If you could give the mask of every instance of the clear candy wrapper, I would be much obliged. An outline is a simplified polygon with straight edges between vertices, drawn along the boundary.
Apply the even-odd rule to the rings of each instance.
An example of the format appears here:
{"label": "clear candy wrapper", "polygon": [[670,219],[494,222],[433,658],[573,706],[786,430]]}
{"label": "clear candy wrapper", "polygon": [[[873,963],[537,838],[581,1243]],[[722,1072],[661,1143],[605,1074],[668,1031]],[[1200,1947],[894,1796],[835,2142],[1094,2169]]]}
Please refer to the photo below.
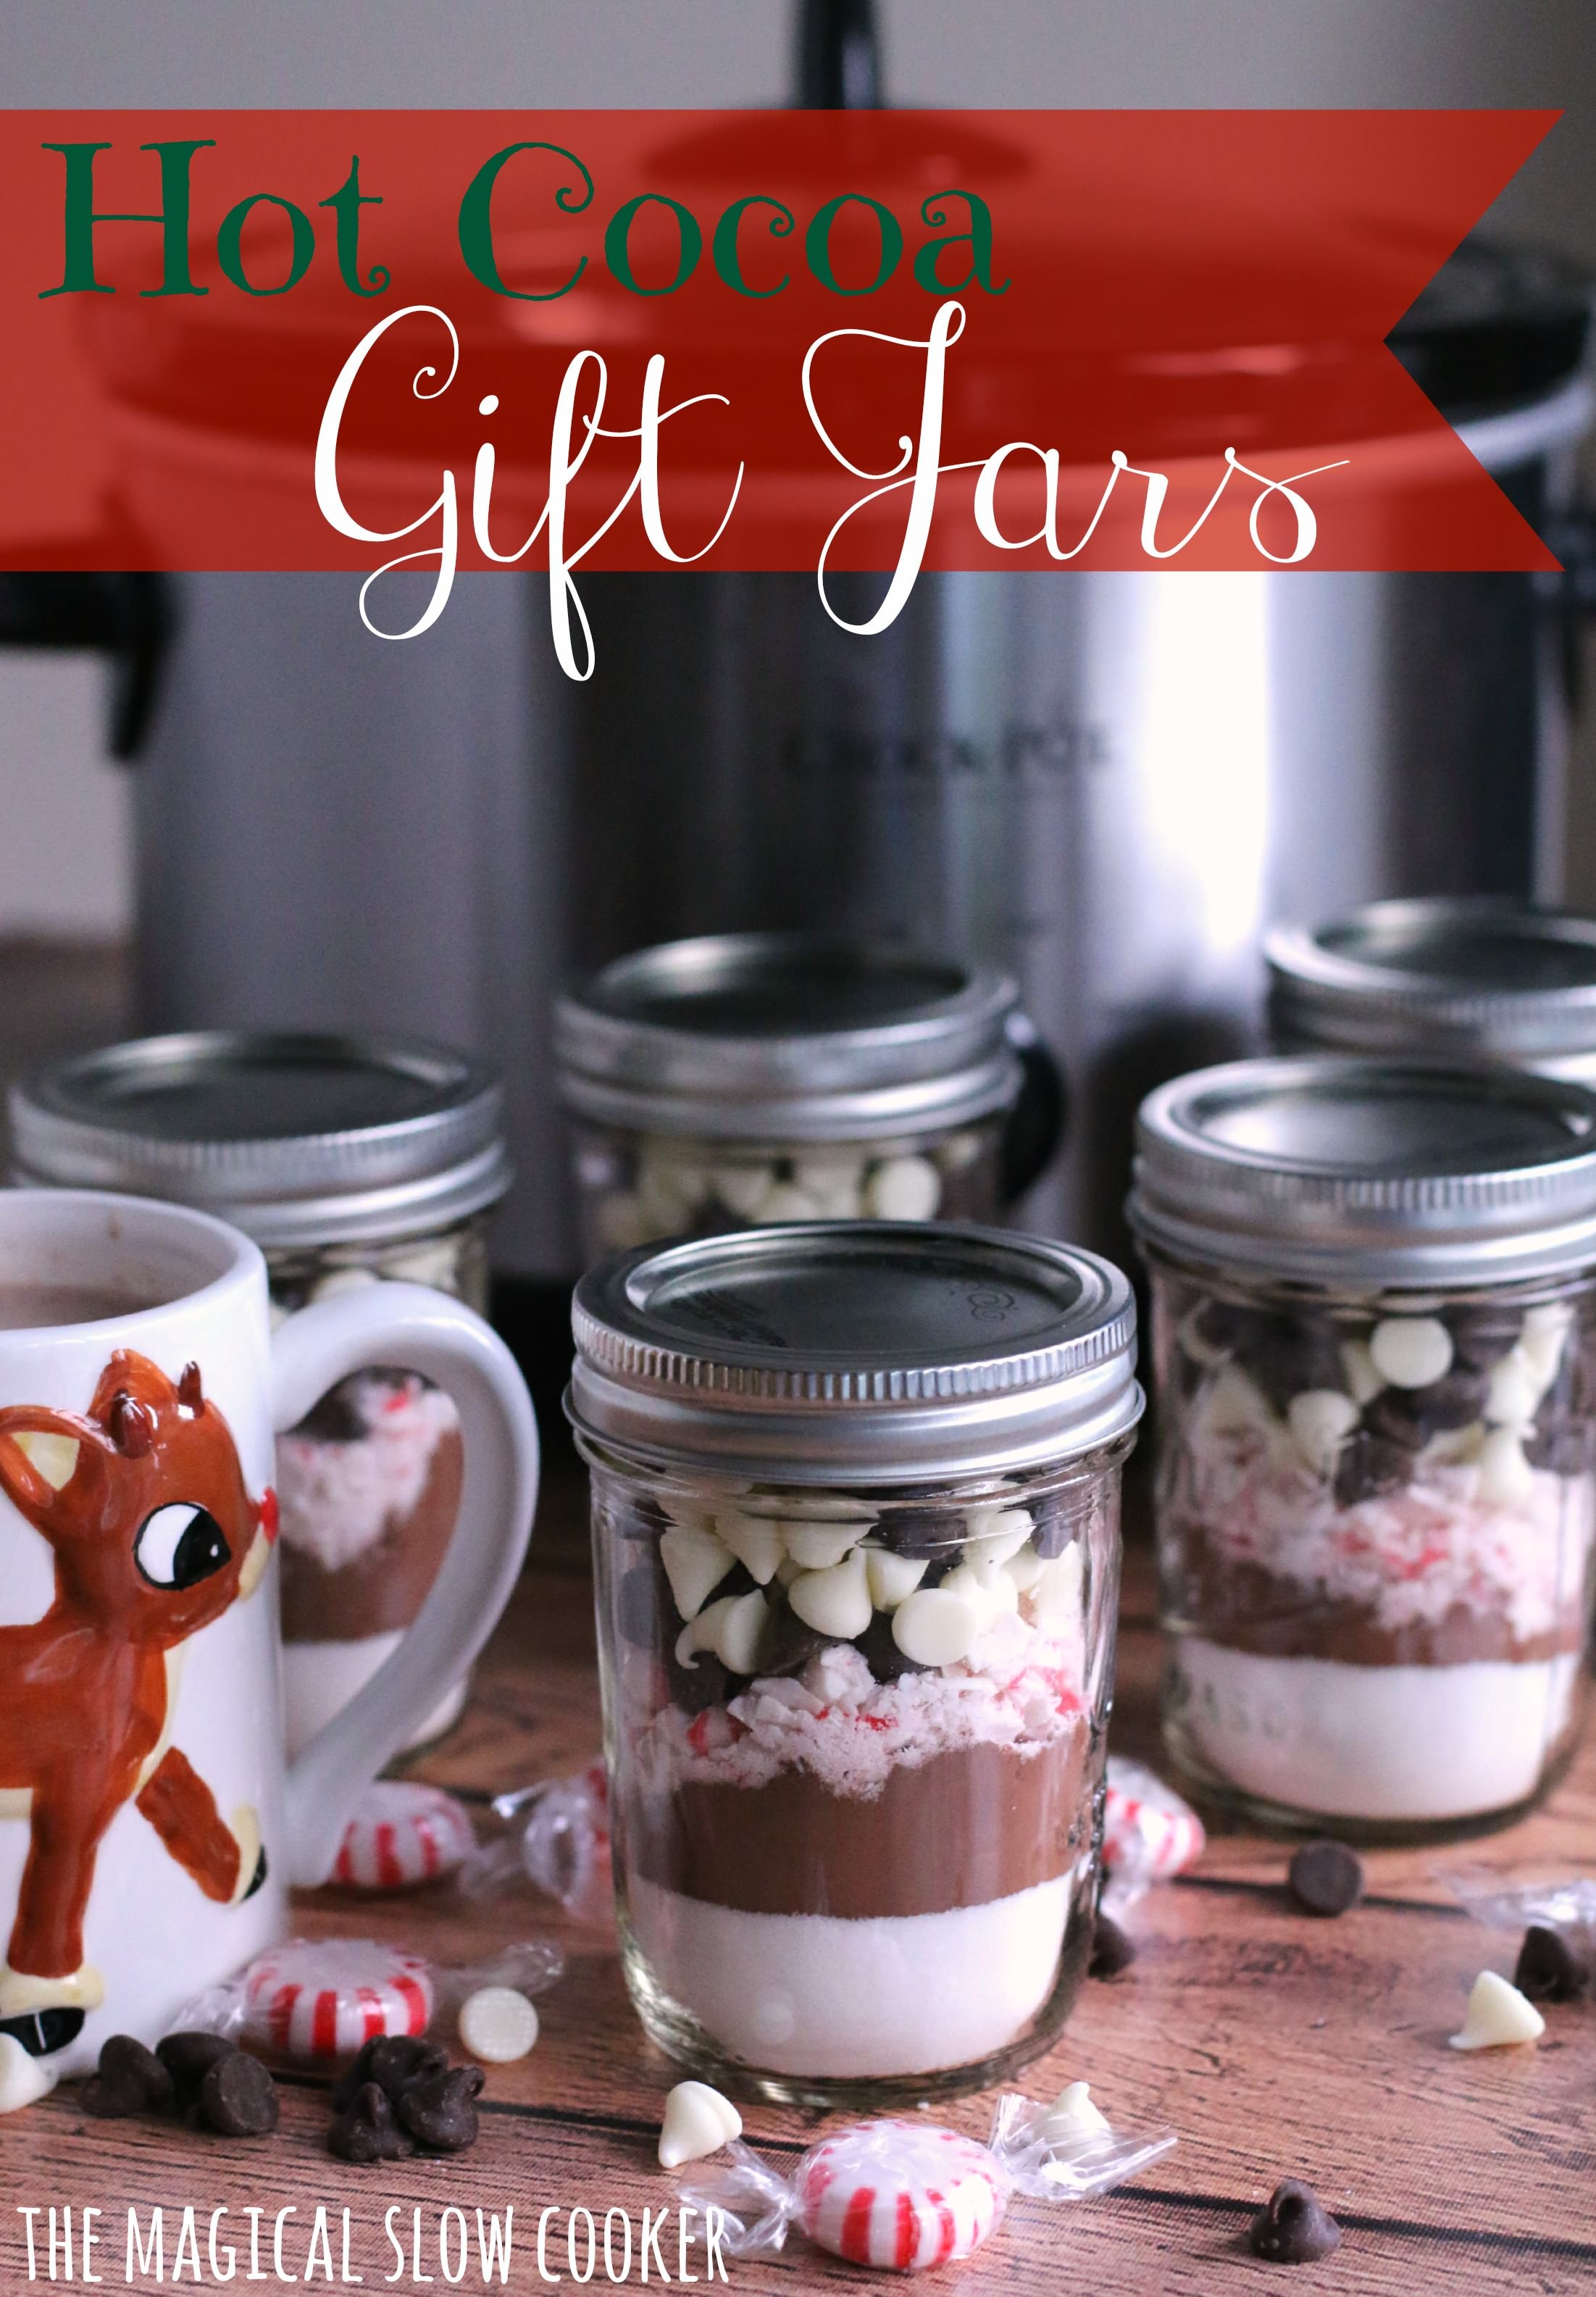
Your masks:
{"label": "clear candy wrapper", "polygon": [[1546,1876],[1515,1881],[1483,1865],[1439,1870],[1436,1876],[1473,1918],[1493,1931],[1523,1933],[1513,1983],[1534,2001],[1566,2001],[1596,1994],[1596,1877]]}
{"label": "clear candy wrapper", "polygon": [[819,2141],[787,2176],[740,2139],[691,2169],[680,2188],[683,2203],[720,2219],[721,2247],[728,2257],[753,2258],[778,2253],[794,2228],[818,2246],[858,2265],[909,2273],[967,2259],[994,2232],[1015,2198],[1046,2202],[1081,2201],[1106,2193],[1137,2174],[1176,2144],[1171,2131],[1131,2132],[1112,2127],[1090,2102],[1085,2084],[1076,2083],[1049,2106],[1011,2094],[1000,2098],[986,2145],[922,2120],[884,2119],[853,2124]]}
{"label": "clear candy wrapper", "polygon": [[1173,1877],[1195,1861],[1205,1847],[1205,1831],[1195,1811],[1148,1768],[1139,1763],[1111,1755],[1107,1765],[1103,1861],[1107,1879],[1102,1901],[1106,1912],[1117,1918],[1135,1904],[1153,1883]]}
{"label": "clear candy wrapper", "polygon": [[171,2030],[202,2030],[263,2046],[296,2059],[330,2061],[353,2056],[365,2042],[384,2034],[420,2036],[452,2023],[465,1998],[485,1987],[506,1987],[531,1997],[548,1990],[564,1972],[564,1955],[546,1941],[517,1941],[472,1964],[441,1965],[374,1939],[295,1939],[269,1949],[234,1978],[194,1997],[174,2019]]}
{"label": "clear candy wrapper", "polygon": [[602,1918],[612,1906],[607,1776],[602,1758],[596,1758],[580,1773],[497,1796],[491,1807],[510,1831],[481,1849],[462,1869],[461,1884],[468,1895],[481,1897],[522,1878],[555,1900],[572,1916],[588,1920]]}

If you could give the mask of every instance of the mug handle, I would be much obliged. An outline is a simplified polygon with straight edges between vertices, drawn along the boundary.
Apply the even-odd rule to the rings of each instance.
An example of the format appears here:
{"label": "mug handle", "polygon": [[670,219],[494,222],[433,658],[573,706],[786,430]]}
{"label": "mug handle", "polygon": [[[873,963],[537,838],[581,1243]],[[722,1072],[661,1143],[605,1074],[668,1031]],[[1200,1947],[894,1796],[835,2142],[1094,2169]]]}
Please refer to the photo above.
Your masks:
{"label": "mug handle", "polygon": [[298,1887],[316,1887],[326,1881],[352,1805],[480,1651],[509,1598],[530,1539],[539,1478],[539,1440],[532,1406],[514,1357],[491,1329],[464,1304],[426,1287],[396,1281],[377,1283],[309,1306],[287,1318],[272,1339],[272,1418],[276,1432],[291,1429],[341,1378],[377,1364],[418,1372],[448,1394],[460,1417],[465,1463],[461,1501],[453,1536],[421,1611],[379,1671],[314,1737],[287,1770],[288,1878]]}

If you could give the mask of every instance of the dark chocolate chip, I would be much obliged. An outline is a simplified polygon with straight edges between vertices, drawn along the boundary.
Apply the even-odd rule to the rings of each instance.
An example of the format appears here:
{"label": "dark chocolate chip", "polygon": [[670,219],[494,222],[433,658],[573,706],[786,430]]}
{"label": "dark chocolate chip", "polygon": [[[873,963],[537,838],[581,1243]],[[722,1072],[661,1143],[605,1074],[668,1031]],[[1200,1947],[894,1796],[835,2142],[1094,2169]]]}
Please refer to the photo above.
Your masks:
{"label": "dark chocolate chip", "polygon": [[259,2059],[236,2049],[213,2062],[204,2078],[197,2104],[202,2124],[221,2136],[232,2138],[262,2136],[277,2128],[280,2109],[276,2086],[268,2070]]}
{"label": "dark chocolate chip", "polygon": [[204,2080],[214,2064],[236,2052],[236,2045],[224,2037],[201,2030],[183,2030],[167,2036],[157,2044],[156,2055],[171,2078],[177,2108],[182,2112],[197,2104]]}
{"label": "dark chocolate chip", "polygon": [[1046,1496],[1033,1505],[1032,1511],[1034,1527],[1032,1544],[1038,1556],[1043,1560],[1054,1560],[1063,1553],[1071,1542],[1075,1527],[1075,1513],[1072,1494],[1056,1493]]}
{"label": "dark chocolate chip", "polygon": [[1268,2261],[1292,2264],[1317,2261],[1332,2253],[1340,2245],[1340,2228],[1308,2186],[1296,2179],[1285,2179],[1276,2188],[1266,2205],[1253,2217],[1246,2237],[1252,2254]]}
{"label": "dark chocolate chip", "polygon": [[884,1510],[872,1534],[892,1552],[912,1558],[957,1555],[968,1527],[963,1515],[952,1510],[891,1508]]}
{"label": "dark chocolate chip", "polygon": [[794,1675],[838,1637],[824,1634],[807,1625],[792,1610],[782,1592],[773,1586],[766,1592],[772,1598],[770,1613],[760,1646],[760,1674],[776,1676]]}
{"label": "dark chocolate chip", "polygon": [[876,1683],[893,1683],[908,1675],[926,1670],[900,1649],[893,1638],[890,1614],[877,1612],[874,1614],[869,1626],[858,1640],[858,1645]]}
{"label": "dark chocolate chip", "polygon": [[475,2100],[483,2087],[484,2074],[479,2066],[459,2066],[426,2077],[407,2087],[396,2105],[401,2125],[428,2151],[448,2153],[463,2151],[475,2142],[480,2128]]}
{"label": "dark chocolate chip", "polygon": [[1445,1321],[1453,1342],[1453,1359],[1456,1368],[1477,1376],[1485,1376],[1521,1338],[1522,1318],[1520,1311],[1492,1307],[1469,1307],[1454,1304],[1448,1311]]}
{"label": "dark chocolate chip", "polygon": [[1362,1862],[1352,1849],[1337,1840],[1327,1839],[1306,1842],[1296,1850],[1290,1863],[1288,1880],[1291,1894],[1300,1909],[1319,1917],[1337,1917],[1357,1905],[1362,1895],[1365,1879]]}
{"label": "dark chocolate chip", "polygon": [[1589,1474],[1596,1450],[1596,1429],[1588,1417],[1572,1415],[1565,1404],[1550,1399],[1543,1405],[1524,1446],[1526,1459],[1532,1467],[1543,1469],[1565,1478]]}
{"label": "dark chocolate chip", "polygon": [[1334,1489],[1336,1503],[1346,1508],[1403,1486],[1411,1475],[1414,1455],[1412,1448],[1360,1429],[1344,1445],[1337,1461]]}
{"label": "dark chocolate chip", "polygon": [[1097,1914],[1088,1968],[1090,1977],[1104,1979],[1115,1978],[1133,1963],[1137,1955],[1137,1947],[1132,1939],[1118,1923],[1100,1911]]}
{"label": "dark chocolate chip", "polygon": [[620,1636],[635,1649],[653,1651],[659,1640],[661,1615],[659,1610],[658,1583],[660,1576],[652,1561],[645,1560],[634,1564],[621,1574],[615,1589],[615,1624]]}
{"label": "dark chocolate chip", "polygon": [[412,2035],[383,2035],[367,2040],[333,2088],[332,2102],[335,2112],[347,2111],[363,2087],[374,2083],[393,2102],[415,2081],[448,2070],[448,2054],[437,2044]]}
{"label": "dark chocolate chip", "polygon": [[1345,1379],[1335,1330],[1319,1319],[1299,1320],[1281,1314],[1266,1314],[1248,1319],[1232,1350],[1235,1363],[1250,1376],[1276,1411],[1283,1416],[1294,1396],[1309,1389],[1345,1390]]}
{"label": "dark chocolate chip", "polygon": [[1487,1383],[1468,1374],[1453,1373],[1422,1388],[1386,1388],[1370,1402],[1363,1415],[1363,1427],[1374,1435],[1418,1451],[1436,1434],[1456,1430],[1483,1418]]}
{"label": "dark chocolate chip", "polygon": [[354,1381],[341,1382],[317,1402],[292,1431],[294,1435],[322,1444],[341,1445],[365,1440],[371,1431],[358,1401],[359,1391]]}
{"label": "dark chocolate chip", "polygon": [[720,1659],[705,1651],[695,1653],[691,1663],[685,1664],[676,1659],[672,1640],[667,1639],[664,1653],[665,1670],[672,1700],[682,1711],[691,1716],[724,1704],[733,1696],[733,1676]]}
{"label": "dark chocolate chip", "polygon": [[1548,1925],[1534,1924],[1527,1929],[1518,1958],[1512,1983],[1531,2001],[1563,2002],[1582,1997],[1589,1988],[1592,1975],[1589,1962],[1561,1933]]}
{"label": "dark chocolate chip", "polygon": [[120,2118],[144,2112],[163,2112],[171,2109],[175,2102],[174,2082],[168,2068],[143,2042],[128,2035],[112,2035],[101,2046],[97,2071],[78,2090],[78,2103],[86,2112],[99,2118]]}
{"label": "dark chocolate chip", "polygon": [[354,2163],[366,2164],[411,2158],[416,2151],[415,2142],[398,2121],[391,2098],[380,2086],[374,2082],[362,2085],[333,2120],[328,2131],[328,2150],[338,2158]]}

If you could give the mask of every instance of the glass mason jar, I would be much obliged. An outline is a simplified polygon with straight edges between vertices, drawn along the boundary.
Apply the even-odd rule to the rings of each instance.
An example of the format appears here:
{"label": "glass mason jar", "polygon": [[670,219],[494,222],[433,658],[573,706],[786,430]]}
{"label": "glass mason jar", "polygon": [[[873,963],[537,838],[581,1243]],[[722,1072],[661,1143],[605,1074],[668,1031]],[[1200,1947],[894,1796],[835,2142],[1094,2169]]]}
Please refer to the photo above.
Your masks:
{"label": "glass mason jar", "polygon": [[[275,1317],[353,1286],[393,1280],[430,1285],[487,1313],[487,1220],[508,1182],[497,1082],[481,1065],[436,1048],[392,1039],[201,1033],[136,1041],[56,1065],[14,1091],[10,1106],[15,1178],[23,1183],[93,1186],[175,1198],[228,1220],[259,1243],[267,1261]],[[277,1446],[286,1737],[294,1754],[383,1664],[421,1608],[453,1531],[464,1469],[460,1431],[451,1399],[416,1374],[370,1370],[338,1384]],[[456,1720],[468,1687],[463,1679],[423,1727],[418,1744]]]}
{"label": "glass mason jar", "polygon": [[609,966],[557,1006],[559,1087],[570,1119],[585,1257],[668,1237],[816,1219],[950,1220],[989,1224],[1040,1175],[1057,1137],[1057,1075],[1019,1013],[1011,980],[889,946],[794,934],[713,936],[645,950]]}
{"label": "glass mason jar", "polygon": [[1372,903],[1313,927],[1279,926],[1266,940],[1271,1037],[1282,1051],[1312,1050],[1426,1058],[1486,1057],[1587,1083],[1596,1083],[1596,918],[1534,907],[1510,897],[1418,897]]}
{"label": "glass mason jar", "polygon": [[822,1223],[700,1240],[612,1258],[578,1285],[571,1416],[591,1472],[599,1643],[622,1964],[644,2027],[668,2053],[697,2072],[785,2099],[869,2107],[988,2086],[1049,2046],[1084,1972],[1095,1907],[1118,1577],[1120,1475],[1138,1416],[1132,1294],[1116,1269],[1068,1247],[983,1230]]}
{"label": "glass mason jar", "polygon": [[1151,1275],[1157,1451],[1156,1535],[1168,1656],[1164,1730],[1173,1760],[1192,1784],[1266,1821],[1380,1840],[1471,1832],[1517,1817],[1545,1790],[1572,1750],[1582,1717],[1596,1516],[1596,1098],[1580,1087],[1497,1069],[1327,1060],[1245,1062],[1175,1080],[1143,1104],[1131,1213]]}

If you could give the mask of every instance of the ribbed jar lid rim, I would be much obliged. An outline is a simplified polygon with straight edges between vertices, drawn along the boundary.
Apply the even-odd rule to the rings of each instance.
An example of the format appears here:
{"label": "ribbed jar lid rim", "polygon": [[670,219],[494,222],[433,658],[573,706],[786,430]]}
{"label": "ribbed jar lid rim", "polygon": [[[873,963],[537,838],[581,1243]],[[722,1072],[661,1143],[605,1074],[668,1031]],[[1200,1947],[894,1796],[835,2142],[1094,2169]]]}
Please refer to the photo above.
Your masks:
{"label": "ribbed jar lid rim", "polygon": [[1274,1021],[1283,1035],[1352,1051],[1421,1051],[1444,1039],[1461,1048],[1530,1059],[1596,1051],[1596,918],[1501,897],[1413,898],[1368,904],[1312,927],[1288,925],[1273,929],[1264,942]]}
{"label": "ribbed jar lid rim", "polygon": [[1596,1264],[1596,1095],[1579,1084],[1487,1064],[1391,1061],[1329,1057],[1247,1060],[1189,1074],[1155,1090],[1139,1110],[1130,1221],[1144,1239],[1173,1254],[1319,1281],[1364,1283],[1488,1282]]}
{"label": "ribbed jar lid rim", "polygon": [[190,1204],[223,1216],[265,1245],[291,1246],[402,1237],[448,1225],[497,1201],[508,1184],[499,1080],[484,1062],[422,1041],[374,1034],[210,1031],[136,1039],[50,1065],[12,1089],[9,1102],[14,1173],[22,1182],[120,1190]]}
{"label": "ribbed jar lid rim", "polygon": [[704,936],[642,949],[605,967],[556,1002],[555,1042],[562,1097],[573,1112],[599,1123],[717,1137],[817,1140],[868,1137],[972,1120],[1005,1105],[1017,1090],[1020,1070],[1008,1034],[1019,997],[1009,976],[891,943],[813,934],[739,934]]}
{"label": "ribbed jar lid rim", "polygon": [[590,1270],[576,1287],[572,1320],[577,1354],[568,1409],[579,1430],[591,1439],[676,1465],[792,1482],[913,1485],[918,1478],[1000,1470],[1077,1453],[1126,1432],[1138,1417],[1134,1296],[1123,1272],[1089,1252],[1013,1232],[938,1224],[820,1222],[751,1231],[619,1255]]}

